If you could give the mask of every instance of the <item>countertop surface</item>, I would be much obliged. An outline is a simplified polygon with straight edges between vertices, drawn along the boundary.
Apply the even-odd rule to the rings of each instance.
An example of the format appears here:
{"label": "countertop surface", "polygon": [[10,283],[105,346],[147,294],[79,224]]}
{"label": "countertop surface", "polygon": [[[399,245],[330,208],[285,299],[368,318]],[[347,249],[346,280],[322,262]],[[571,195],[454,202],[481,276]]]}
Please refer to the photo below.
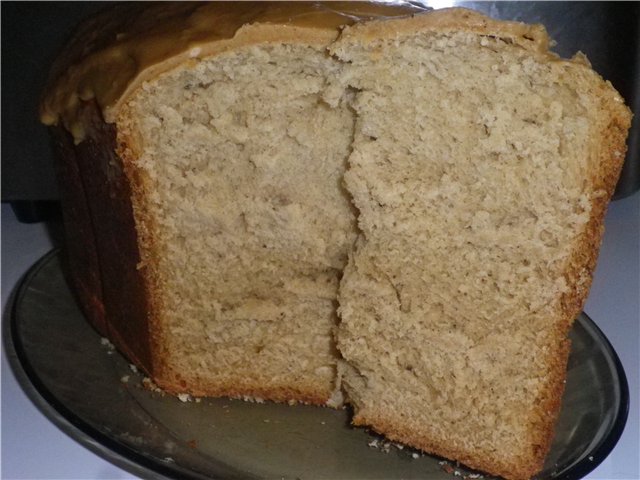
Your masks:
{"label": "countertop surface", "polygon": [[[606,220],[606,231],[592,289],[584,310],[604,332],[620,357],[628,378],[631,401],[628,422],[620,440],[608,458],[585,478],[640,480],[639,373],[640,323],[640,192],[632,196],[611,203]],[[56,427],[30,402],[17,383],[3,353],[2,358],[2,437],[1,479],[128,479],[137,478],[86,449]],[[22,224],[17,221],[9,205],[2,204],[2,294],[3,322],[6,321],[10,296],[24,273],[42,256],[58,243],[51,235],[45,224]]]}

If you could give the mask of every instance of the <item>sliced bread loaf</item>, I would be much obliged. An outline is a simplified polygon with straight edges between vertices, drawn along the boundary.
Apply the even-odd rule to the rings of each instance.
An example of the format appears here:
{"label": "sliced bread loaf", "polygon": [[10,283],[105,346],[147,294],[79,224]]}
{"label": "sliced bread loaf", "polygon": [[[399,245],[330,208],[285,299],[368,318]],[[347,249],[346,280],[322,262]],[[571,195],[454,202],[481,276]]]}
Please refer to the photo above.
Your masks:
{"label": "sliced bread loaf", "polygon": [[602,219],[624,156],[629,113],[615,90],[591,70],[582,57],[567,62],[551,54],[543,27],[496,21],[464,9],[451,9],[408,17],[414,8],[356,4],[187,4],[127,5],[85,27],[58,63],[42,108],[43,122],[54,125],[62,156],[60,170],[74,284],[92,322],[164,389],[175,393],[339,405],[343,389],[355,410],[354,424],[367,425],[391,438],[508,478],[527,478],[539,470],[548,448],[562,392],[569,345],[566,334],[586,297],[602,231]]}

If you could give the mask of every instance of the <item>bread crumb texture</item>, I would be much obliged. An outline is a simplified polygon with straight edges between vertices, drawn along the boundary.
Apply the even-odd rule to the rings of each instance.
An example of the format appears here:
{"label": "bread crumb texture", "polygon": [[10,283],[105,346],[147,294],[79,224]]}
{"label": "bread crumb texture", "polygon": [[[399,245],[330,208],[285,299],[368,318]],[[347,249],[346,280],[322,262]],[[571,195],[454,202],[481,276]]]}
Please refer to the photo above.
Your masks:
{"label": "bread crumb texture", "polygon": [[157,358],[163,359],[156,383],[173,392],[187,394],[341,405],[340,382],[355,410],[354,424],[367,424],[389,438],[506,478],[527,479],[541,468],[559,406],[568,351],[567,333],[585,298],[599,242],[602,216],[623,156],[629,114],[615,91],[582,62],[562,61],[540,47],[546,38],[536,26],[536,38],[478,31],[463,24],[431,27],[410,18],[347,28],[332,46],[280,43],[255,44],[187,63],[144,83],[121,110],[118,122],[120,143],[128,147],[126,171],[131,183],[144,272],[149,281]]}

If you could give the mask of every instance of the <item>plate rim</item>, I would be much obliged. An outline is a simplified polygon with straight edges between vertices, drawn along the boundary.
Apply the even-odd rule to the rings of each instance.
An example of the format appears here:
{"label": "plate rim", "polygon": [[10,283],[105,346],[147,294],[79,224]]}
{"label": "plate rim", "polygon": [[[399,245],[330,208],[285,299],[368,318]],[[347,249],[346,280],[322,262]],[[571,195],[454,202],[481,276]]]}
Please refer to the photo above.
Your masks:
{"label": "plate rim", "polygon": [[[186,469],[177,464],[165,463],[152,456],[148,456],[111,438],[88,423],[59,401],[40,379],[38,374],[31,365],[17,330],[20,301],[28,288],[32,279],[53,259],[58,257],[62,265],[64,261],[63,248],[53,248],[34,263],[22,276],[10,294],[7,303],[8,318],[4,318],[2,328],[3,345],[9,365],[18,383],[29,399],[44,416],[69,437],[95,454],[132,474],[146,478],[171,479],[199,479],[234,478],[234,475],[217,476],[213,477],[200,474],[191,469]],[[628,382],[624,368],[615,350],[606,336],[593,320],[583,310],[575,320],[597,336],[613,364],[619,382],[620,396],[620,404],[608,433],[595,447],[590,453],[553,479],[558,480],[579,480],[597,468],[608,456],[618,442],[627,423],[630,405]],[[250,474],[238,472],[239,478],[248,478]]]}
{"label": "plate rim", "polygon": [[604,333],[593,320],[592,318],[583,311],[578,316],[575,321],[587,326],[598,336],[602,344],[609,355],[614,367],[619,380],[620,396],[620,405],[615,418],[611,425],[608,435],[592,450],[591,455],[585,457],[560,475],[554,478],[554,480],[579,480],[597,468],[608,456],[618,442],[623,432],[627,422],[630,405],[629,391],[628,382],[624,368],[614,348]]}
{"label": "plate rim", "polygon": [[3,345],[9,365],[18,383],[34,406],[50,421],[66,435],[95,454],[128,472],[141,478],[168,479],[213,480],[232,478],[228,476],[211,477],[199,474],[191,469],[185,469],[177,464],[159,461],[156,457],[148,456],[139,451],[113,439],[88,423],[61,402],[56,397],[44,384],[30,362],[17,331],[19,301],[24,295],[32,279],[55,257],[61,257],[62,248],[53,248],[39,259],[29,268],[18,282],[7,300],[9,317],[5,318],[2,327]]}

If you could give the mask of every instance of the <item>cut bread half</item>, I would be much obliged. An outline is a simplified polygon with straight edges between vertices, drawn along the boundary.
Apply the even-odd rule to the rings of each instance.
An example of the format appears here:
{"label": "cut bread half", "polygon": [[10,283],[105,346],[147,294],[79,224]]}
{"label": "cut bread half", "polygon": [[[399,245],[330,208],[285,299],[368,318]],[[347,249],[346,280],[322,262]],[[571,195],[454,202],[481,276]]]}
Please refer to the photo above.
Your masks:
{"label": "cut bread half", "polygon": [[453,9],[410,18],[360,24],[347,28],[330,50],[345,64],[342,74],[345,86],[356,91],[352,104],[358,118],[345,182],[357,208],[361,233],[342,280],[339,297],[341,322],[337,337],[346,370],[342,383],[355,409],[354,424],[367,425],[391,438],[506,478],[525,479],[540,470],[549,447],[563,389],[569,345],[567,334],[586,297],[601,235],[603,214],[625,151],[624,141],[629,120],[628,111],[616,91],[580,60],[564,61],[549,53],[547,35],[541,27],[495,21],[466,10]]}
{"label": "cut bread half", "polygon": [[160,385],[176,392],[185,387],[195,395],[223,395],[322,404],[339,399],[336,364],[338,357],[332,333],[336,323],[336,299],[339,280],[356,233],[354,211],[342,182],[353,129],[353,114],[346,104],[329,106],[323,99],[327,78],[335,76],[340,65],[326,54],[326,42],[306,43],[299,32],[295,42],[249,45],[202,60],[192,68],[178,68],[146,83],[123,107],[118,121],[121,143],[128,146],[122,157],[131,177],[136,179],[133,203],[143,253],[142,264],[148,279],[162,369]]}
{"label": "cut bread half", "polygon": [[[70,252],[93,252],[100,279],[93,279],[91,269],[73,260],[71,275],[91,322],[168,392],[338,406],[342,403],[334,335],[339,280],[357,234],[355,210],[342,182],[356,118],[347,102],[349,95],[333,82],[343,66],[326,51],[343,26],[364,19],[408,15],[416,8],[369,3],[205,2],[168,2],[164,4],[123,4],[87,21],[58,60],[41,107],[41,119],[55,126],[64,164],[61,170]],[[87,204],[86,216],[72,215],[77,204]]]}

